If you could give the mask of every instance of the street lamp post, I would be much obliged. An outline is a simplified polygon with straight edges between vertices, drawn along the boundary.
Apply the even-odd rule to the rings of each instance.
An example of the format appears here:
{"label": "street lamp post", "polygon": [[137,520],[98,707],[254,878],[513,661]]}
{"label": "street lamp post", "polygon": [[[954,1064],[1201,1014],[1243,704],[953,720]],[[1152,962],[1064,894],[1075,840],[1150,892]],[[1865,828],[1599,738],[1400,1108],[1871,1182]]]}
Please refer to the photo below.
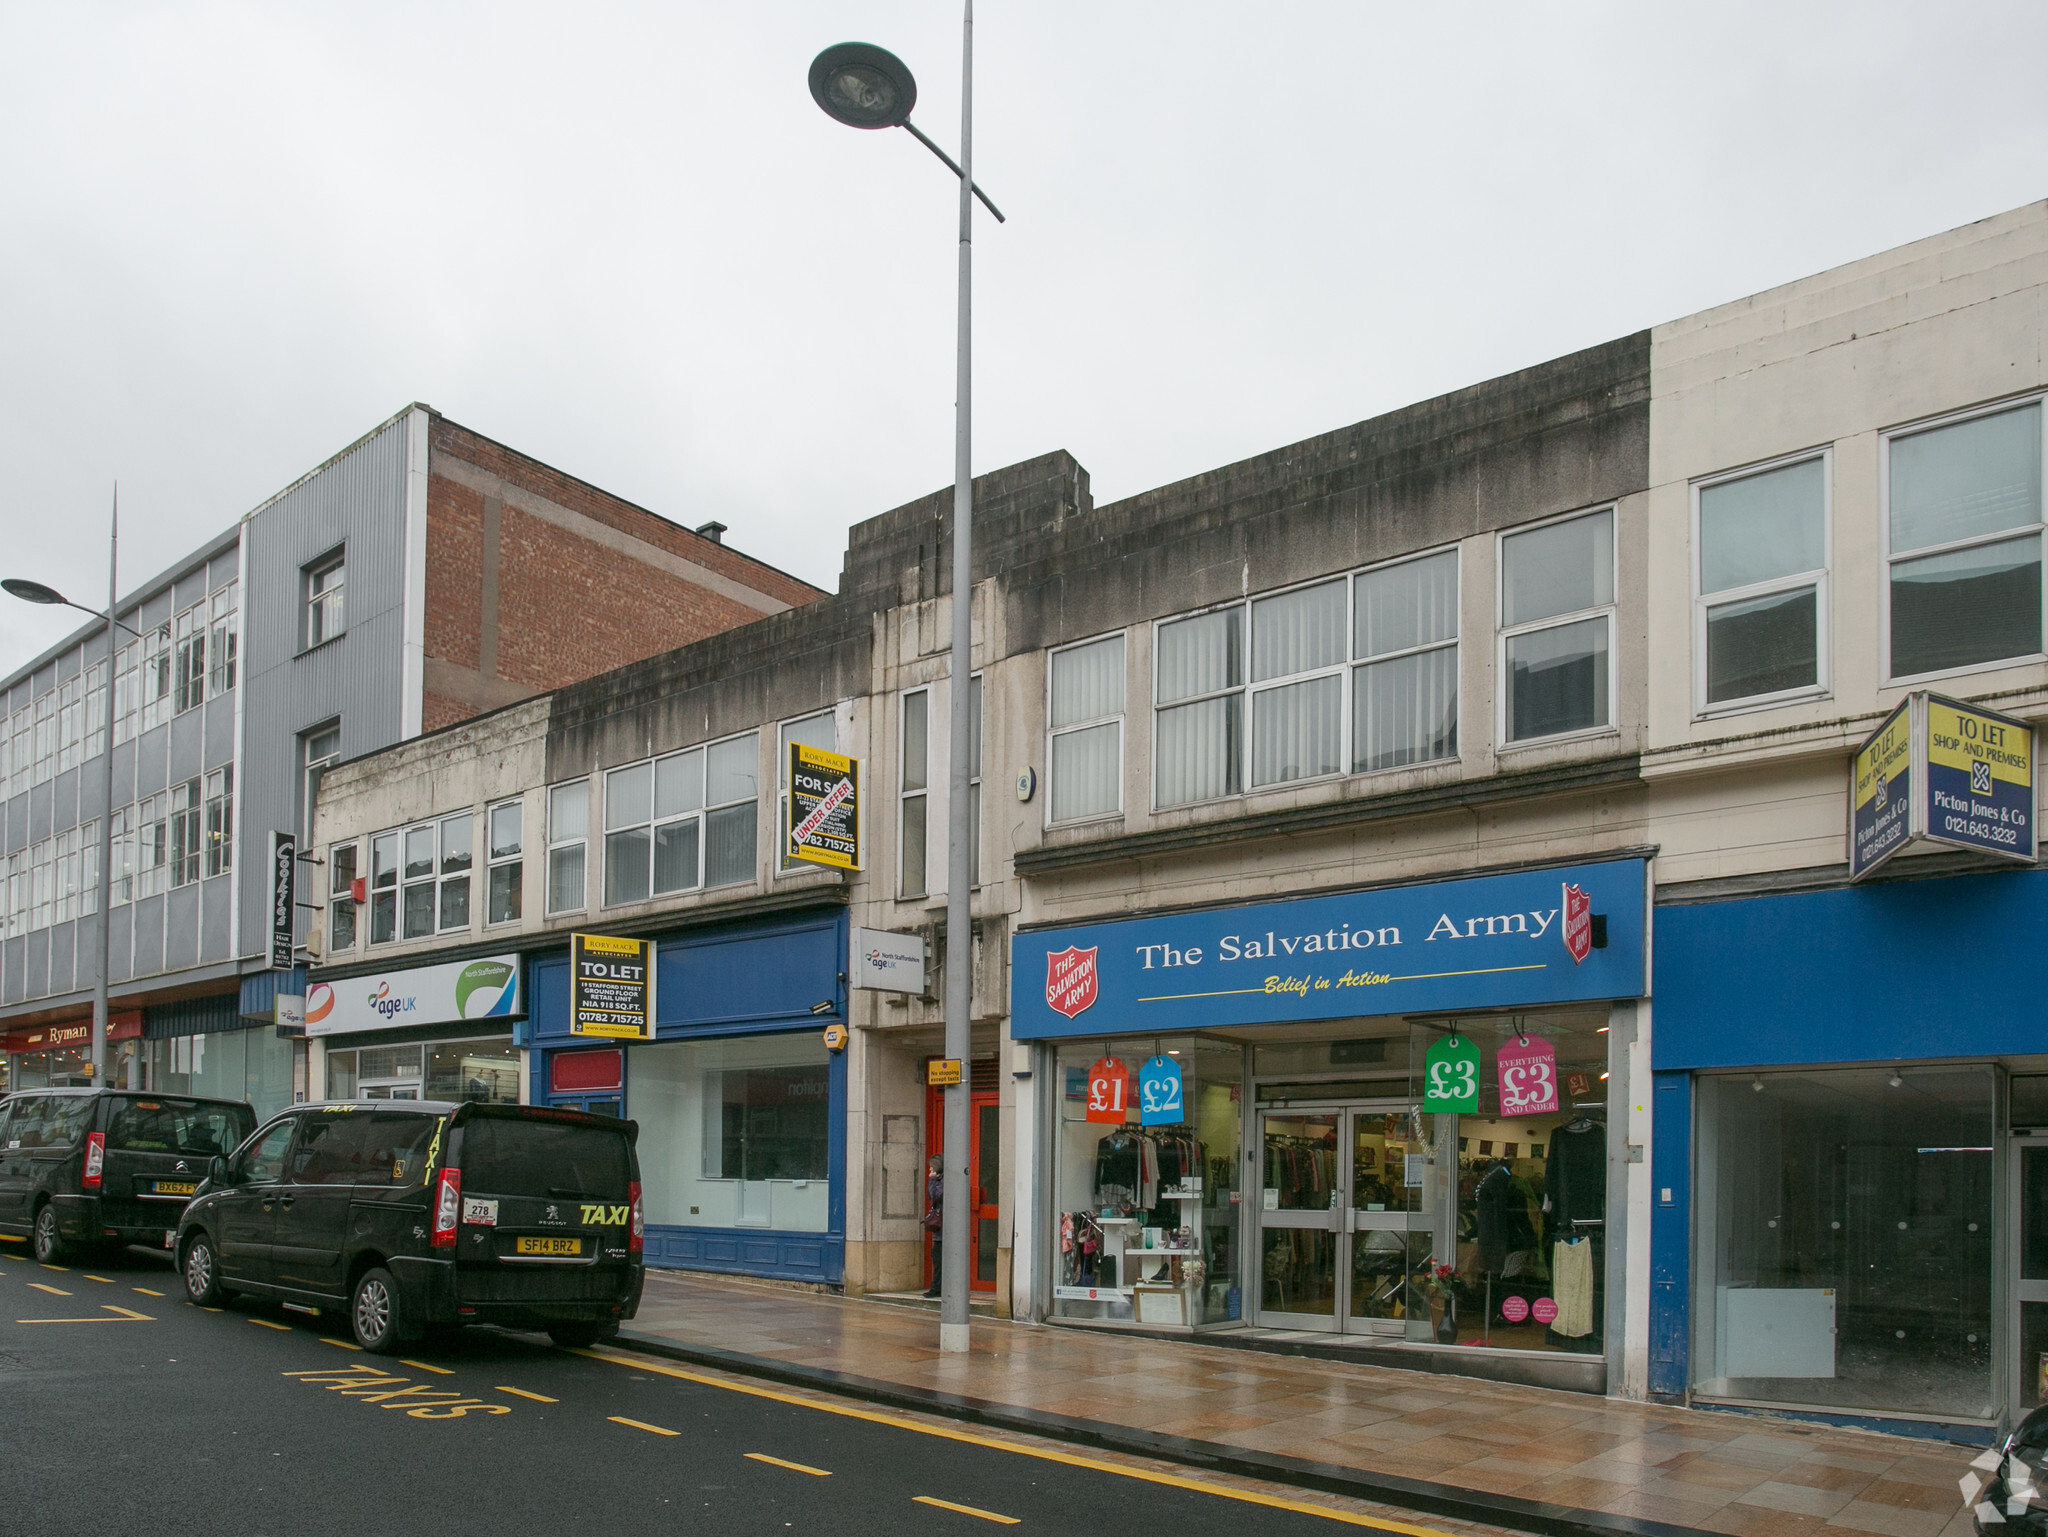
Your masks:
{"label": "street lamp post", "polygon": [[52,587],[25,579],[6,579],[0,586],[11,596],[36,604],[69,606],[105,620],[106,650],[105,708],[103,715],[103,800],[98,853],[97,969],[95,974],[90,1049],[92,1082],[97,1086],[104,1083],[109,1022],[109,981],[113,756],[117,663],[114,613],[117,603],[118,489],[116,485],[110,524],[108,607],[104,614],[66,599]]}
{"label": "street lamp post", "polygon": [[913,76],[897,57],[872,45],[847,42],[822,51],[810,67],[809,88],[821,108],[838,122],[864,129],[904,127],[955,173],[959,183],[956,417],[948,794],[948,864],[945,982],[945,1056],[963,1065],[960,1080],[944,1088],[942,1250],[940,1347],[943,1353],[968,1350],[969,1201],[970,1017],[972,994],[970,764],[972,545],[971,419],[971,238],[973,198],[978,196],[1000,223],[1004,217],[972,180],[972,0],[964,0],[961,153],[957,164],[908,120],[917,95]]}

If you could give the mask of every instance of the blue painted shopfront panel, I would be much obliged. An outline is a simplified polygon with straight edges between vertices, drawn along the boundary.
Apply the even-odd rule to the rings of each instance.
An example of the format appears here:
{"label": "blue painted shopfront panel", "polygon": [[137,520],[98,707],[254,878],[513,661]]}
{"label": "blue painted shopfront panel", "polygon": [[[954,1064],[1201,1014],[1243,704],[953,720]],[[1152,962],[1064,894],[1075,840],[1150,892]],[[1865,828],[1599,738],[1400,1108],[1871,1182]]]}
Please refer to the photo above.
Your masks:
{"label": "blue painted shopfront panel", "polygon": [[1688,1388],[1689,1338],[1691,1119],[1692,1074],[1684,1072],[1654,1073],[1651,1176],[1652,1184],[1649,1390],[1654,1396],[1680,1398]]}
{"label": "blue painted shopfront panel", "polygon": [[1655,1069],[1748,1067],[2048,1053],[2048,996],[2042,991],[2038,961],[2048,940],[2048,871],[2015,871],[1657,909],[1653,980],[1656,1010],[1651,1052]]}
{"label": "blue painted shopfront panel", "polygon": [[[1013,940],[1012,1033],[1017,1040],[1184,1030],[1410,1012],[1437,1012],[1639,997],[1644,993],[1644,863],[1625,860],[1023,933]],[[1582,893],[1606,943],[1579,956],[1567,942],[1568,911]]]}

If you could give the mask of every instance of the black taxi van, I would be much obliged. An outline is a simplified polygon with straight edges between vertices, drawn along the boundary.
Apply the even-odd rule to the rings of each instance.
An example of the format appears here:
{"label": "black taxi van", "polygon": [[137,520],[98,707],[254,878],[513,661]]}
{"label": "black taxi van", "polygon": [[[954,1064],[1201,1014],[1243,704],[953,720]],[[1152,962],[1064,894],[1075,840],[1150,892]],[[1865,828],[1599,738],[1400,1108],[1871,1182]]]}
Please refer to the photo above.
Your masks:
{"label": "black taxi van", "polygon": [[247,1102],[103,1089],[48,1089],[17,1092],[0,1103],[0,1230],[30,1235],[36,1259],[54,1264],[72,1248],[111,1248],[140,1243],[168,1250],[182,1209],[202,1184],[212,1159],[241,1142],[256,1120]]}
{"label": "black taxi van", "polygon": [[261,1294],[302,1310],[346,1309],[358,1344],[387,1354],[434,1326],[488,1323],[546,1331],[559,1345],[586,1346],[634,1315],[642,1291],[644,1230],[634,1122],[541,1107],[389,1100],[296,1106],[268,1122],[210,1168],[177,1233],[176,1255],[190,1300],[212,1307],[239,1293]]}

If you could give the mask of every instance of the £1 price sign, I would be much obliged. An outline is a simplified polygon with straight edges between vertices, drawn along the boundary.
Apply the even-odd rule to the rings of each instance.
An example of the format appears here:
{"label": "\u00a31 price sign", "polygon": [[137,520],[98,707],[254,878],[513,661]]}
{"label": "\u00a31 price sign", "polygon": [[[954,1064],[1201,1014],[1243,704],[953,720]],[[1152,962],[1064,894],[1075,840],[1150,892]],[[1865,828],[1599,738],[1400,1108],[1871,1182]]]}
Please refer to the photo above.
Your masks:
{"label": "\u00a31 price sign", "polygon": [[1541,1036],[1527,1035],[1513,1038],[1499,1050],[1496,1057],[1502,1117],[1556,1112],[1559,1107],[1557,1069],[1553,1044]]}
{"label": "\u00a31 price sign", "polygon": [[1105,1056],[1090,1067],[1088,1080],[1085,1119],[1090,1122],[1124,1123],[1129,1102],[1130,1077],[1125,1064],[1113,1057]]}
{"label": "\u00a31 price sign", "polygon": [[1139,1075],[1139,1104],[1141,1125],[1179,1125],[1186,1119],[1183,1106],[1183,1080],[1179,1064],[1167,1056],[1157,1054],[1143,1063]]}
{"label": "\u00a31 price sign", "polygon": [[1479,1049],[1475,1041],[1453,1035],[1442,1038],[1428,1048],[1425,1058],[1424,1111],[1476,1113],[1478,1102]]}

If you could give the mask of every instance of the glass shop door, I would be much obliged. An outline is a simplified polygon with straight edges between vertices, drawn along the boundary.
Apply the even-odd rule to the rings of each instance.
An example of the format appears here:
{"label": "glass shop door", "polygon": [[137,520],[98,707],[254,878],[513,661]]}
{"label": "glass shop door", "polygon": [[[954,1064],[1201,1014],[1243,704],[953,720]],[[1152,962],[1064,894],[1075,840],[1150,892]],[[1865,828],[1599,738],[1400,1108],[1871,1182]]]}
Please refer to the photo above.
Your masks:
{"label": "glass shop door", "polygon": [[2011,1139],[2012,1175],[2011,1186],[2018,1209],[2014,1225],[2016,1269],[2010,1288],[2012,1315],[2007,1336],[2017,1344],[2018,1360],[2011,1398],[2014,1421],[2048,1401],[2048,1321],[2048,1133],[2015,1133]]}

